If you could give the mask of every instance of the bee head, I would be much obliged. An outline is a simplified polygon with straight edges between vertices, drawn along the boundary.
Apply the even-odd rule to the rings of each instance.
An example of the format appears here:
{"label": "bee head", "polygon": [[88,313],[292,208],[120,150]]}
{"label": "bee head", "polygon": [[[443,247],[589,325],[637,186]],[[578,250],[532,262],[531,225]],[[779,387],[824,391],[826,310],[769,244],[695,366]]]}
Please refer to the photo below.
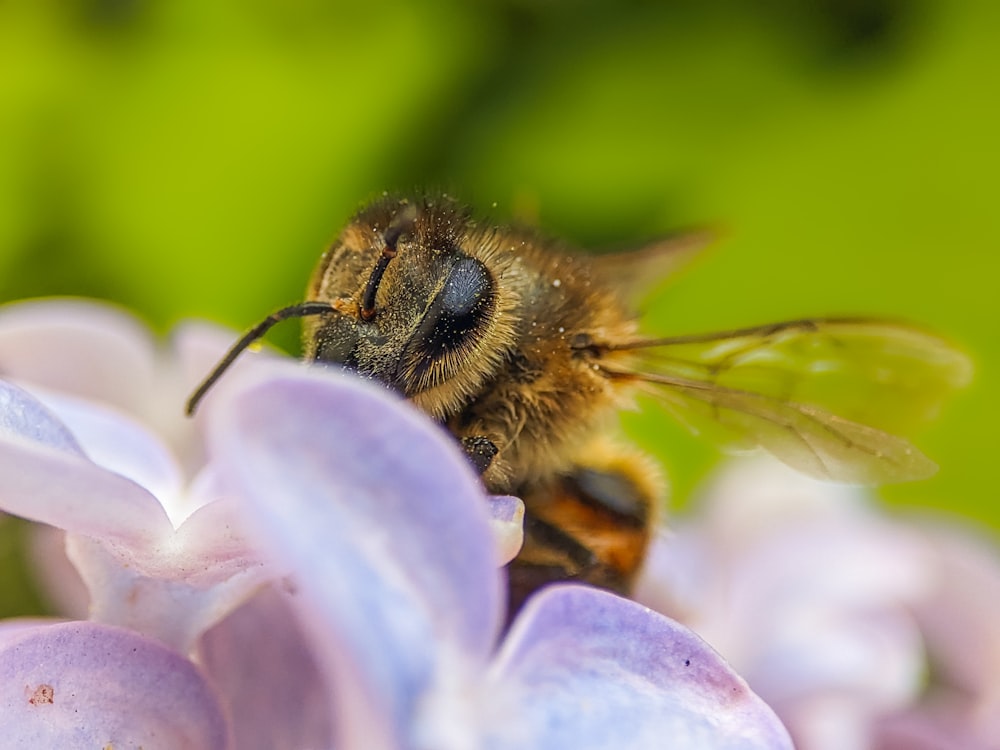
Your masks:
{"label": "bee head", "polygon": [[304,347],[306,360],[336,364],[383,383],[415,401],[419,407],[440,418],[472,395],[502,360],[513,333],[508,311],[512,307],[489,265],[477,254],[476,231],[467,213],[448,199],[415,202],[388,199],[375,203],[358,214],[322,258],[307,291],[308,299],[330,301],[331,311],[304,320]]}

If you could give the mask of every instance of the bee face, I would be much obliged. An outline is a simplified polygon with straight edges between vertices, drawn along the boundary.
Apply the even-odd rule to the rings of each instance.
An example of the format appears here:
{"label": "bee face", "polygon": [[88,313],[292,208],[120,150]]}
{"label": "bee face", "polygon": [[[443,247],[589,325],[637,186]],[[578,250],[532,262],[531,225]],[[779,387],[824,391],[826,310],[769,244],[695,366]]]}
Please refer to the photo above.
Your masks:
{"label": "bee face", "polygon": [[341,365],[365,377],[375,379],[430,407],[440,417],[477,387],[510,344],[510,298],[502,294],[493,271],[476,254],[482,250],[473,237],[475,229],[467,213],[449,201],[439,203],[384,200],[360,213],[322,258],[307,291],[310,298],[331,300],[336,311],[305,322],[304,340],[307,360]]}

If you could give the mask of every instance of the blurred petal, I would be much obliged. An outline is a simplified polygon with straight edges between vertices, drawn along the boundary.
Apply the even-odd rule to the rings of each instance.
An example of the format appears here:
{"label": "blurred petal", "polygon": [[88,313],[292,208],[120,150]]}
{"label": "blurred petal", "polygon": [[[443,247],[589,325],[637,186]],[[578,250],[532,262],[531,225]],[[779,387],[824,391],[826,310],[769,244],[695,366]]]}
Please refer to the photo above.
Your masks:
{"label": "blurred petal", "polygon": [[[199,321],[184,321],[172,330],[170,337],[171,347],[175,353],[179,379],[182,384],[186,394],[190,395],[215,367],[239,337],[240,333],[228,328]],[[275,350],[265,346],[259,349],[253,348],[246,351],[231,365],[226,377],[217,383],[217,387],[224,387],[230,376],[247,369],[257,362],[274,359]]]}
{"label": "blurred petal", "polygon": [[762,539],[772,536],[776,526],[818,519],[869,519],[870,513],[864,492],[856,487],[813,479],[766,455],[756,455],[750,458],[730,460],[716,473],[699,498],[699,518],[711,532],[717,553],[740,555],[745,546],[759,544]]}
{"label": "blurred petal", "polygon": [[805,478],[769,459],[732,463],[711,486],[703,518],[676,524],[670,536],[656,540],[637,590],[637,599],[681,620],[711,642],[773,707],[818,693],[854,696],[857,710],[866,715],[902,705],[912,698],[920,683],[924,660],[920,638],[907,605],[919,600],[929,585],[926,553],[911,533],[879,518],[843,488]]}
{"label": "blurred petal", "polygon": [[523,543],[523,530],[524,508],[523,502],[518,498],[510,496],[493,496],[488,499],[488,508],[490,516],[490,524],[498,547],[498,564],[504,565],[512,560],[519,552]]}
{"label": "blurred petal", "polygon": [[216,403],[208,443],[225,480],[244,499],[269,548],[295,572],[302,599],[313,613],[302,622],[323,648],[319,655],[330,667],[337,708],[335,718],[342,747],[390,748],[405,736],[416,711],[419,696],[437,679],[445,661],[485,662],[499,626],[501,578],[496,568],[497,553],[489,526],[485,497],[469,466],[452,441],[425,418],[382,389],[332,371],[311,372],[277,362],[245,378],[245,387]]}
{"label": "blurred petal", "polygon": [[[199,500],[208,504],[182,504],[180,471],[165,447],[152,435],[130,419],[104,406],[49,392],[44,397],[80,436],[78,442],[51,410],[23,390],[0,381],[0,418],[5,429],[0,435],[0,509],[69,532],[66,549],[90,596],[89,615],[98,622],[130,627],[187,653],[197,636],[247,598],[269,573],[242,532],[230,502],[206,502],[210,492],[219,492],[207,479],[199,485]],[[171,502],[177,520],[191,513],[175,532],[159,500],[137,482],[157,487]],[[55,564],[40,567],[55,571],[65,556],[51,548]],[[106,468],[84,457],[79,445]]]}
{"label": "blurred petal", "polygon": [[242,750],[272,750],[276,748],[329,748],[332,742],[331,711],[332,699],[317,665],[312,649],[299,627],[287,598],[269,586],[205,634],[201,640],[199,661],[222,694],[233,720],[236,747]]}
{"label": "blurred petal", "polygon": [[915,526],[922,532],[934,560],[935,586],[915,607],[916,618],[924,637],[929,661],[933,666],[927,691],[919,702],[880,721],[877,726],[878,750],[996,750],[1000,734],[1000,686],[997,679],[1000,667],[1000,559],[993,544],[972,528],[945,528],[925,522]]}
{"label": "blurred petal", "polygon": [[554,747],[583,750],[612,747],[708,750],[715,748],[792,748],[790,739],[776,716],[704,641],[683,626],[633,602],[588,587],[565,585],[550,587],[530,600],[515,622],[492,670],[492,731],[488,748]]}
{"label": "blurred petal", "polygon": [[[65,429],[58,426],[58,421],[32,397],[21,391],[8,400],[8,405],[14,404],[10,412],[21,417],[5,417],[6,426],[21,432],[0,434],[0,509],[16,515],[78,533],[99,537],[134,546],[150,545],[170,531],[172,527],[159,502],[146,490],[134,482],[100,467],[81,455]],[[14,392],[6,386],[1,392],[10,398]]]}
{"label": "blurred petal", "polygon": [[192,418],[185,414],[187,400],[214,368],[240,335],[231,329],[196,321],[180,323],[171,333],[169,343],[172,355],[161,368],[160,390],[164,393],[156,400],[160,407],[160,413],[155,421],[161,434],[165,434],[188,474],[193,475],[203,466],[206,460],[203,438],[204,426],[210,419],[212,407],[219,395],[234,384],[238,374],[249,370],[261,362],[274,358],[267,347],[245,351],[230,367],[226,375],[215,384]]}
{"label": "blurred petal", "polygon": [[27,629],[0,648],[0,723],[5,747],[95,750],[99,748],[168,747],[214,750],[231,747],[229,731],[216,695],[194,664],[165,648],[129,631],[89,623],[71,622]]}
{"label": "blurred petal", "polygon": [[66,551],[66,533],[60,529],[38,523],[30,532],[30,545],[28,549],[28,563],[31,567],[32,573],[41,586],[48,605],[47,609],[70,619],[88,619],[90,595],[78,571],[68,558]]}
{"label": "blurred petal", "polygon": [[156,367],[154,346],[147,330],[138,320],[122,309],[109,304],[73,299],[40,299],[4,306],[0,311],[0,372],[13,379],[38,384],[49,389],[109,403],[134,413],[139,412],[145,399],[152,393]]}
{"label": "blurred petal", "polygon": [[18,438],[46,445],[69,454],[84,457],[84,453],[75,437],[61,420],[53,412],[25,390],[11,383],[0,380],[0,438],[14,439]]}
{"label": "blurred petal", "polygon": [[1000,745],[997,739],[1000,735],[1000,719],[995,714],[986,722],[980,717],[969,715],[962,705],[945,702],[940,705],[924,705],[919,708],[880,722],[877,728],[877,739],[871,744],[872,750],[996,750]]}
{"label": "blurred petal", "polygon": [[[873,723],[912,704],[925,683],[925,648],[914,612],[933,589],[935,564],[924,539],[910,527],[885,519],[872,510],[859,490],[815,482],[766,459],[732,462],[712,484],[697,517],[676,523],[670,533],[655,541],[636,592],[637,599],[691,626],[717,648],[783,719],[798,747],[823,750],[870,747]],[[951,622],[964,621],[948,607],[934,609]]]}
{"label": "blurred petal", "polygon": [[175,526],[184,519],[179,504],[182,491],[182,479],[180,468],[166,446],[148,429],[124,414],[97,403],[46,391],[36,394],[65,424],[80,443],[86,454],[94,463],[134,481],[155,496],[171,518]]}
{"label": "blurred petal", "polygon": [[745,555],[730,577],[728,603],[715,613],[715,621],[730,632],[717,643],[707,634],[720,632],[706,623],[706,638],[730,657],[755,688],[772,703],[797,700],[810,691],[850,692],[866,712],[894,708],[913,698],[923,676],[923,654],[919,633],[903,602],[915,600],[923,585],[920,553],[909,538],[870,519],[871,525],[798,526]]}
{"label": "blurred petal", "polygon": [[917,619],[926,640],[931,661],[935,664],[935,678],[962,692],[1000,707],[1000,556],[992,545],[971,529],[945,529],[924,524],[926,541],[934,559],[936,577],[934,589],[916,607]]}

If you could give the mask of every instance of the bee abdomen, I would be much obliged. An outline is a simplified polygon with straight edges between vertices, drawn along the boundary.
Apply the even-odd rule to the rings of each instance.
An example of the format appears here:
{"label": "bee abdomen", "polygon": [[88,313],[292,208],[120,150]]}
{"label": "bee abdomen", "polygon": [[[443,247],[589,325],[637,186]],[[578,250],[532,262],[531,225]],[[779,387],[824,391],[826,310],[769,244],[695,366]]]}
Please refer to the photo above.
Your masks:
{"label": "bee abdomen", "polygon": [[533,592],[550,583],[562,581],[583,582],[627,596],[645,555],[658,501],[643,461],[630,461],[627,454],[604,454],[601,468],[580,465],[542,486],[523,489],[521,494],[526,506],[524,547],[509,567],[509,616],[513,615]]}

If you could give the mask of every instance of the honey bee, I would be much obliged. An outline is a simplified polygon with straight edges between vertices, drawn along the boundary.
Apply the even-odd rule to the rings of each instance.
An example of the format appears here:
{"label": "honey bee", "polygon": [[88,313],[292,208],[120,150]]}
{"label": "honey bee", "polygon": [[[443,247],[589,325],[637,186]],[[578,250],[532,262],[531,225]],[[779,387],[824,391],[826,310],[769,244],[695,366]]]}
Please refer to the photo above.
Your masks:
{"label": "honey bee", "polygon": [[553,581],[579,580],[627,595],[641,564],[662,502],[663,484],[651,460],[616,438],[615,416],[643,390],[654,392],[666,409],[685,422],[717,425],[746,445],[761,447],[808,474],[837,481],[879,483],[919,479],[936,469],[914,446],[882,429],[905,429],[935,413],[947,391],[962,386],[971,375],[967,358],[942,339],[904,323],[862,318],[813,318],[706,334],[654,337],[641,334],[635,308],[637,297],[699,246],[698,237],[679,235],[621,255],[585,256],[531,230],[481,224],[462,206],[448,197],[409,199],[385,197],[360,210],[321,258],[306,291],[306,301],[274,313],[239,340],[188,402],[188,414],[241,352],[281,319],[303,317],[304,358],[309,362],[332,363],[396,390],[453,434],[491,493],[518,495],[525,502],[525,543],[509,570],[509,610],[512,614],[533,591]]}

